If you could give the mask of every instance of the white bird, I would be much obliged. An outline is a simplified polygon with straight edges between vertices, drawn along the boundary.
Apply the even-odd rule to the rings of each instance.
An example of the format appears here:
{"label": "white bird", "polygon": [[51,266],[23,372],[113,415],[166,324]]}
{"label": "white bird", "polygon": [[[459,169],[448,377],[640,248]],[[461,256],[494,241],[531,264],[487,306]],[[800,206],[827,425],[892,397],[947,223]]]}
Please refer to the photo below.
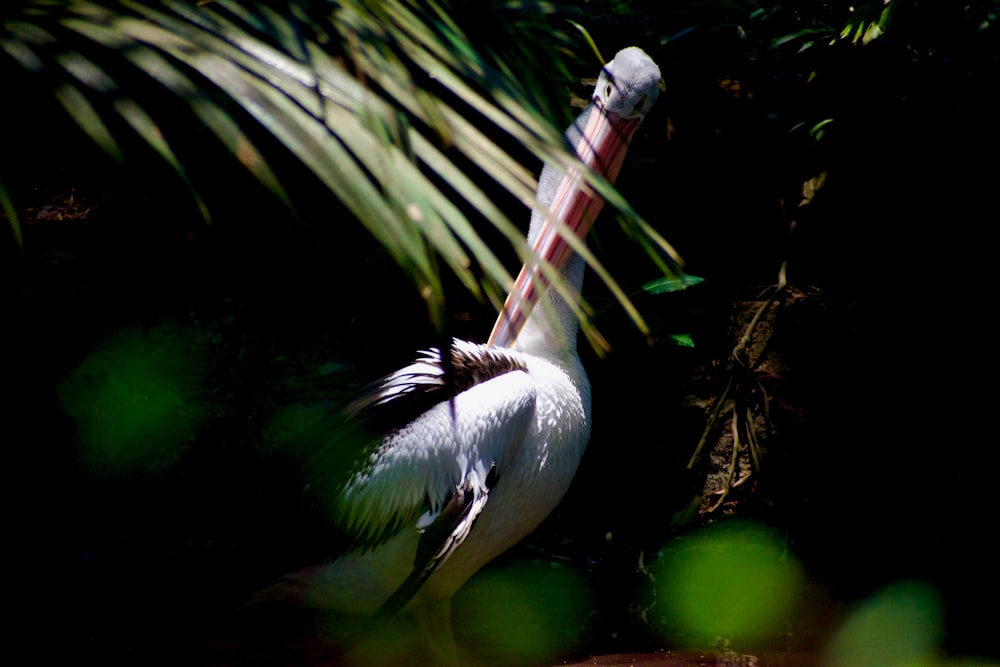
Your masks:
{"label": "white bird", "polygon": [[[427,636],[432,657],[440,664],[458,663],[450,619],[451,596],[480,568],[528,535],[549,515],[566,493],[586,447],[591,429],[591,387],[576,351],[578,324],[575,313],[541,274],[539,262],[549,262],[579,295],[585,264],[562,236],[569,230],[583,238],[603,203],[574,169],[564,174],[548,165],[542,171],[528,238],[535,255],[521,271],[487,345],[455,340],[444,355],[437,348],[422,353],[415,362],[376,383],[346,410],[346,425],[364,429],[389,417],[406,418],[375,440],[355,461],[344,461],[342,453],[333,457],[337,490],[333,515],[360,546],[328,564],[288,576],[271,590],[269,596],[292,597],[305,606],[383,617],[405,609],[413,612]],[[613,183],[633,133],[658,96],[661,71],[642,50],[632,47],[622,50],[602,70],[589,106],[565,134],[585,165]]]}

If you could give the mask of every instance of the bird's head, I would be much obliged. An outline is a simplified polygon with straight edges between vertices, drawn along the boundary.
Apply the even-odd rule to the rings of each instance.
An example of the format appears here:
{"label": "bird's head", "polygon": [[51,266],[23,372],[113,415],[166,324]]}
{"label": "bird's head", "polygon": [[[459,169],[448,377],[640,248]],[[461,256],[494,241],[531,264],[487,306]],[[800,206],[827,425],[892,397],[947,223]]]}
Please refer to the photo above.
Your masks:
{"label": "bird's head", "polygon": [[608,114],[614,114],[623,119],[641,119],[654,104],[659,94],[662,82],[659,68],[644,51],[636,47],[629,47],[618,52],[613,60],[603,68],[597,82],[592,98],[593,103]]}

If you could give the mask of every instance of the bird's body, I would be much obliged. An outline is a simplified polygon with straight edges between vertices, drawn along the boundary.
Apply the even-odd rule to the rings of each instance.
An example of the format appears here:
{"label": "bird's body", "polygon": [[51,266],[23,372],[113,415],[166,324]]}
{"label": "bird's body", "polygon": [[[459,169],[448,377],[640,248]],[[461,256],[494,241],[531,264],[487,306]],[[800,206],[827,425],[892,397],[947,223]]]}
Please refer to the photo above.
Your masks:
{"label": "bird's body", "polygon": [[[421,482],[415,485],[406,482],[396,485],[396,493],[429,495],[428,487],[452,489],[464,478],[474,477],[473,485],[483,485],[492,466],[498,471],[496,483],[463,541],[413,595],[412,606],[448,599],[484,564],[524,538],[555,508],[567,490],[584,451],[590,432],[590,385],[576,354],[558,362],[526,353],[500,351],[455,340],[453,353],[478,357],[501,354],[516,361],[517,367],[458,393],[452,401],[438,404],[393,437],[412,443],[431,437],[438,445],[432,453],[398,445],[391,456],[398,457],[398,470]],[[374,614],[412,572],[422,532],[412,527],[398,531],[376,549],[352,551],[317,570],[318,577],[303,593],[303,600],[310,606]],[[437,363],[419,361],[404,372],[440,372]],[[444,506],[447,494],[429,505]],[[437,471],[429,476],[419,475],[424,469]]]}
{"label": "bird's body", "polygon": [[[347,410],[347,421],[380,422],[370,417],[409,404],[419,404],[419,412],[372,441],[356,468],[338,488],[332,513],[361,546],[328,564],[292,575],[275,587],[307,606],[381,616],[406,608],[414,611],[427,632],[432,652],[439,662],[454,663],[458,659],[450,628],[450,598],[475,572],[535,529],[562,500],[575,474],[589,438],[591,426],[591,388],[576,350],[577,318],[568,304],[539,275],[537,261],[552,261],[573,291],[580,292],[585,262],[569,250],[561,236],[565,228],[584,235],[602,203],[572,171],[567,175],[547,165],[540,179],[538,201],[527,240],[539,258],[527,263],[487,345],[456,341],[444,352],[428,350],[415,362],[375,384]],[[592,105],[566,133],[586,165],[613,181],[629,138],[657,95],[660,72],[646,54],[634,47],[620,52],[601,74]],[[598,140],[598,124],[608,125]]]}
{"label": "bird's body", "polygon": [[[368,541],[367,529],[381,524],[410,506],[429,507],[427,515],[407,517],[410,521],[375,548],[349,551],[332,562],[290,574],[268,593],[306,607],[367,615],[378,614],[397,591],[408,589],[400,606],[408,606],[421,626],[433,659],[437,664],[455,664],[458,656],[451,632],[450,601],[455,592],[485,564],[523,539],[551,513],[567,492],[590,437],[591,387],[574,345],[564,345],[560,354],[533,352],[531,342],[551,341],[555,331],[540,324],[542,309],[527,321],[522,342],[510,350],[456,340],[451,344],[452,365],[465,367],[469,376],[449,401],[439,402],[380,443],[378,463],[350,481],[342,497],[341,523]],[[430,350],[417,362],[383,379],[361,403],[425,382],[438,389],[447,381],[438,350]],[[458,531],[445,524],[445,536],[432,535],[433,518],[444,515],[457,487],[468,487],[471,504]],[[456,546],[444,559],[418,555],[429,536],[432,550]],[[431,567],[435,570],[411,592],[406,585],[418,567]],[[492,469],[497,480],[488,483]]]}

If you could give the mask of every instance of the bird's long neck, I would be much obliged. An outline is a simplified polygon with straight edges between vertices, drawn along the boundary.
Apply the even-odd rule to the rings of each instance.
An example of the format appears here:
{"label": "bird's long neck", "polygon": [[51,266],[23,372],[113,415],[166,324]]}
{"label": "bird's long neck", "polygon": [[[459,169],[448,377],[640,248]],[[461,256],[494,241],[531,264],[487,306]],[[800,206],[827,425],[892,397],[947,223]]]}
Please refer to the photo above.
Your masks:
{"label": "bird's long neck", "polygon": [[[515,348],[531,353],[551,355],[555,352],[575,355],[579,323],[573,310],[553,287],[549,286],[529,316],[515,344]],[[541,210],[547,210],[551,206],[562,178],[562,173],[546,164],[539,178],[536,209],[532,213],[531,222],[527,238],[529,246],[534,247],[545,221]],[[565,283],[573,294],[579,294],[582,287],[585,263],[578,254],[573,253],[560,272]],[[571,146],[576,146],[582,135],[582,130],[586,125],[592,107],[588,107],[566,131],[566,137]]]}

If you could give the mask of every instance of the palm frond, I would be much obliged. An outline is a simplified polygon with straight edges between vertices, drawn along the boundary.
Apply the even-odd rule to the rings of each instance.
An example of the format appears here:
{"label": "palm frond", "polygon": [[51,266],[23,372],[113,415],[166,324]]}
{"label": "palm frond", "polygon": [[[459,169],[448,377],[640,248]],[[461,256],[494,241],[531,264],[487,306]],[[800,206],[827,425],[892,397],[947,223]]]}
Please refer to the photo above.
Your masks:
{"label": "palm frond", "polygon": [[[0,34],[0,48],[20,69],[58,73],[54,94],[83,130],[110,154],[122,160],[118,140],[96,106],[102,102],[180,175],[208,221],[211,213],[171,146],[170,120],[124,83],[137,75],[155,82],[184,102],[196,117],[254,176],[281,200],[291,203],[280,177],[251,138],[244,115],[275,138],[286,151],[311,170],[411,277],[439,331],[445,326],[443,289],[438,260],[449,268],[470,292],[499,306],[513,278],[479,235],[468,212],[494,225],[524,258],[529,252],[521,230],[477,183],[491,180],[529,207],[534,205],[535,178],[503,145],[515,145],[542,160],[568,170],[578,164],[558,130],[536,108],[537,97],[502,60],[479,49],[452,18],[451,8],[426,0],[295,1],[279,12],[255,3],[226,0],[199,3],[92,0],[62,4],[31,0],[8,12]],[[601,178],[588,178],[615,209],[663,269],[669,270],[678,259],[672,249]],[[588,252],[586,256],[641,327],[641,317]],[[558,63],[558,40],[546,60]],[[456,163],[456,156],[479,171],[468,172]],[[544,3],[528,3],[541,14],[549,7]]]}

